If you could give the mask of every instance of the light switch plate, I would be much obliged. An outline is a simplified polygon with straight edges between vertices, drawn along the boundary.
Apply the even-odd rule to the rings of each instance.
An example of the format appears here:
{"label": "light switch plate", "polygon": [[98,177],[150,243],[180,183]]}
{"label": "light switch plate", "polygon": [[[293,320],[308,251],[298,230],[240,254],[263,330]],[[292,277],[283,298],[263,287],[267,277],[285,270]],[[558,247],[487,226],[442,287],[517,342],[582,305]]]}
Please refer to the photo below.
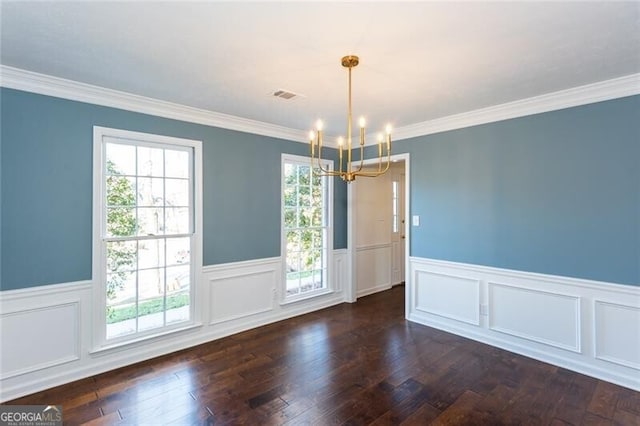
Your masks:
{"label": "light switch plate", "polygon": [[420,219],[419,215],[413,215],[412,218],[412,225],[416,227],[420,225]]}

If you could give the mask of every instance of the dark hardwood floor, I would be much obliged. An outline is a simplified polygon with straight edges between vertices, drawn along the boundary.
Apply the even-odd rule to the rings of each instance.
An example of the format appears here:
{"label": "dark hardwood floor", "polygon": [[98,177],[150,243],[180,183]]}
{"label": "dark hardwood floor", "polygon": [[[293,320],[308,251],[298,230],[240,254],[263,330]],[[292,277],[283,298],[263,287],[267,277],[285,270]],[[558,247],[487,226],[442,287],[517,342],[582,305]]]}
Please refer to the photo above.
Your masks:
{"label": "dark hardwood floor", "polygon": [[431,424],[454,425],[640,425],[640,393],[618,386],[404,320],[404,287],[397,288],[360,299],[356,304],[345,304],[252,330],[196,347],[18,399],[9,404],[62,404],[65,424],[247,424],[328,425],[332,424],[419,425]]}

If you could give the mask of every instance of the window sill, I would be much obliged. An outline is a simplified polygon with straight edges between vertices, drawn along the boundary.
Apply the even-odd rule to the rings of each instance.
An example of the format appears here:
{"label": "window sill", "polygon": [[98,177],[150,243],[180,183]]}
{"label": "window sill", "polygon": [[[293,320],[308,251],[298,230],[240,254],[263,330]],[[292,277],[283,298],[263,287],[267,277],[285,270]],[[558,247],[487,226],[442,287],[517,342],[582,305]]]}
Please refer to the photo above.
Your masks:
{"label": "window sill", "polygon": [[107,354],[111,352],[115,352],[139,343],[153,341],[169,335],[176,334],[202,327],[203,324],[199,322],[192,322],[179,327],[173,328],[156,333],[142,336],[128,340],[123,341],[119,341],[115,343],[107,343],[90,351],[89,354],[98,356]]}
{"label": "window sill", "polygon": [[323,289],[317,291],[306,293],[303,295],[299,295],[286,298],[280,302],[281,307],[299,302],[306,301],[322,296],[334,293],[333,289]]}

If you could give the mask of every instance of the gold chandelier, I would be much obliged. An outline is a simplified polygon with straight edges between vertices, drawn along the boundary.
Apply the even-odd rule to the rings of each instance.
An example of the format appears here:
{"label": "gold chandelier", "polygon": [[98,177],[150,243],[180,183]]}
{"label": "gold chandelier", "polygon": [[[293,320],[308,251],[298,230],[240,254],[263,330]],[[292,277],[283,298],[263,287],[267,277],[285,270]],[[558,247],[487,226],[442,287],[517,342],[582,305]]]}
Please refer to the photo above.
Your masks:
{"label": "gold chandelier", "polygon": [[[344,146],[345,140],[341,137],[338,138],[339,159],[339,170],[332,170],[326,169],[322,166],[323,128],[323,124],[321,120],[317,121],[316,131],[311,131],[309,135],[310,142],[311,162],[312,169],[318,168],[321,172],[317,174],[321,176],[340,176],[345,182],[349,183],[355,180],[357,176],[370,177],[375,177],[383,174],[389,169],[391,153],[391,125],[386,125],[386,143],[382,133],[378,133],[378,165],[377,170],[363,170],[364,158],[365,134],[365,128],[366,122],[363,116],[359,118],[360,131],[360,156],[359,165],[354,168],[352,161],[352,83],[351,74],[352,68],[356,67],[359,63],[359,57],[351,54],[342,58],[341,62],[343,67],[348,68],[348,117],[347,126],[346,149]],[[346,170],[343,166],[343,151],[346,151]],[[383,167],[383,159],[386,155],[386,160]],[[382,152],[386,152],[385,156]]]}

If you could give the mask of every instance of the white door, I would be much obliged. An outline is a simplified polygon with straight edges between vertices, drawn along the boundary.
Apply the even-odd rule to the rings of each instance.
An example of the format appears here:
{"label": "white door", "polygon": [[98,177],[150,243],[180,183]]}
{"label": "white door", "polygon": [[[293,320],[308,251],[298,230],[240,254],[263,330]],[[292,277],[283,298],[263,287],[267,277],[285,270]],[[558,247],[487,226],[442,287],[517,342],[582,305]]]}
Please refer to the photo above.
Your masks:
{"label": "white door", "polygon": [[355,265],[357,278],[356,283],[356,296],[360,297],[390,288],[392,284],[391,279],[391,243],[390,239],[391,221],[391,182],[390,173],[374,178],[361,177],[349,185],[354,185],[356,192],[356,202],[354,226],[356,233],[355,245],[356,259]]}

